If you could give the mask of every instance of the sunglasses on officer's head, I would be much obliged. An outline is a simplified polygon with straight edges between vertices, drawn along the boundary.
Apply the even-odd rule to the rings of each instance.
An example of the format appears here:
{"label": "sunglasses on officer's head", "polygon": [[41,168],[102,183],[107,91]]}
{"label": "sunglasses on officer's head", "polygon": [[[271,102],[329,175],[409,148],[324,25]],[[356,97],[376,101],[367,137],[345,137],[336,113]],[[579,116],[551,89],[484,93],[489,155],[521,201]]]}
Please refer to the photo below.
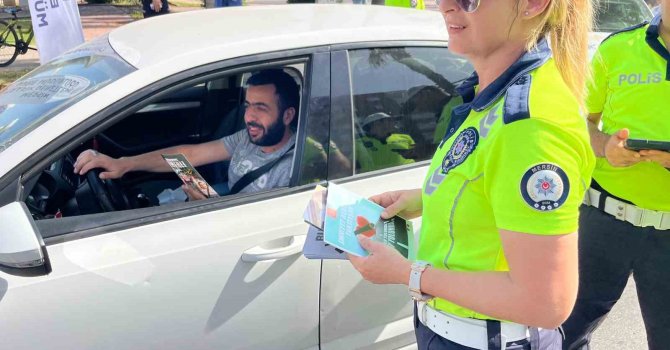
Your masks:
{"label": "sunglasses on officer's head", "polygon": [[[476,11],[479,6],[480,2],[480,0],[455,0],[455,1],[460,9],[467,13],[471,13],[475,11]],[[436,0],[436,3],[438,7],[439,5],[442,0]]]}

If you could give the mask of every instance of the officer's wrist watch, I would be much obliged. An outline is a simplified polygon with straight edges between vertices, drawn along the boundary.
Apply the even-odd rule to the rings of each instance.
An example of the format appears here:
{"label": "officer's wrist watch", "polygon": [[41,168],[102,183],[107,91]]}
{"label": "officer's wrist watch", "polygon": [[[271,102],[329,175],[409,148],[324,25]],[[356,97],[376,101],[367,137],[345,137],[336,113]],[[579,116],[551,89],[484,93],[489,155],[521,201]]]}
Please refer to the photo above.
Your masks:
{"label": "officer's wrist watch", "polygon": [[422,293],[421,288],[421,277],[426,268],[431,265],[427,262],[423,261],[415,261],[411,266],[411,271],[409,281],[409,293],[412,299],[416,301],[426,301],[434,297],[430,295]]}

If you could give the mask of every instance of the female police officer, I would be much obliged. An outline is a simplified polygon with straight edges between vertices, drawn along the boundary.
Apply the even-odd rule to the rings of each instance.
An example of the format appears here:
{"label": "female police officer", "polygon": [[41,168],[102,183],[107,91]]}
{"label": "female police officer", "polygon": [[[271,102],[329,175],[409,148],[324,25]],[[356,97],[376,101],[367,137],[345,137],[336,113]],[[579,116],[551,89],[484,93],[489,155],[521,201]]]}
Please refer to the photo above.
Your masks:
{"label": "female police officer", "polygon": [[[643,139],[670,141],[670,51],[670,0],[662,0],[660,13],[649,23],[644,23],[612,35],[601,44],[593,59],[593,83],[589,85],[587,104],[592,145],[598,159],[586,205],[581,208],[579,243],[580,281],[577,302],[572,314],[564,326],[566,333],[566,349],[588,348],[591,334],[602,321],[621,295],[632,272],[635,280],[650,349],[669,349],[670,339],[670,251],[670,152],[643,150],[639,152],[625,149],[625,142],[628,137]],[[602,132],[597,128],[602,118]]]}
{"label": "female police officer", "polygon": [[411,296],[418,300],[415,325],[419,348],[471,349],[528,349],[528,326],[555,328],[570,314],[577,291],[577,234],[578,210],[595,163],[584,118],[579,114],[587,68],[587,35],[592,15],[591,1],[586,0],[442,0],[440,5],[448,30],[451,50],[470,59],[477,71],[459,89],[465,103],[454,109],[447,133],[435,153],[422,190],[388,192],[371,198],[385,208],[384,218],[399,213],[408,217],[424,216],[416,262],[411,263],[385,245],[361,238],[361,244],[372,254],[366,258],[350,256],[351,262],[364,278],[375,283],[409,284]]}

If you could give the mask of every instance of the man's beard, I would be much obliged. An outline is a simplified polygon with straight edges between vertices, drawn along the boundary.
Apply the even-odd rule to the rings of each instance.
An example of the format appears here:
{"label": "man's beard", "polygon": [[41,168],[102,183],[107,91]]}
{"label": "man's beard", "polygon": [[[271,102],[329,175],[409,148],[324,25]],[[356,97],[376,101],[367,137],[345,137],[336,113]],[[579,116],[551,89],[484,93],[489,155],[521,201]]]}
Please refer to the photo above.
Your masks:
{"label": "man's beard", "polygon": [[273,146],[279,143],[283,137],[286,129],[286,127],[281,121],[278,117],[277,120],[267,128],[260,124],[253,122],[246,123],[248,127],[250,126],[260,128],[263,130],[262,135],[263,136],[256,140],[254,140],[251,136],[247,127],[247,132],[251,143],[262,147]]}

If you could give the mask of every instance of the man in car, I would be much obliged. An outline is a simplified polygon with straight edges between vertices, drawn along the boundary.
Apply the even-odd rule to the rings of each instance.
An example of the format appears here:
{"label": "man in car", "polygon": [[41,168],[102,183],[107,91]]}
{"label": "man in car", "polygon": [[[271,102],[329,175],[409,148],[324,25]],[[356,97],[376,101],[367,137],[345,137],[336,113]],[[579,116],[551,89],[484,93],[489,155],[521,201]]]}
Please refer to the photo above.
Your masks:
{"label": "man in car", "polygon": [[[247,80],[244,120],[247,128],[221,139],[199,144],[175,146],[129,157],[112,158],[93,150],[86,150],[79,155],[74,166],[75,173],[82,175],[94,168],[105,169],[100,174],[100,179],[113,179],[122,177],[125,173],[133,171],[170,172],[171,168],[163,158],[161,154],[184,154],[194,167],[227,160],[231,160],[228,170],[228,184],[222,189],[217,189],[220,195],[225,195],[247,174],[267,164],[274,162],[272,166],[246,186],[239,190],[241,194],[288,186],[292,155],[295,142],[294,127],[297,121],[299,101],[299,86],[292,77],[281,69],[267,69],[254,74]],[[187,186],[181,186],[191,200],[205,199],[204,195]]]}

